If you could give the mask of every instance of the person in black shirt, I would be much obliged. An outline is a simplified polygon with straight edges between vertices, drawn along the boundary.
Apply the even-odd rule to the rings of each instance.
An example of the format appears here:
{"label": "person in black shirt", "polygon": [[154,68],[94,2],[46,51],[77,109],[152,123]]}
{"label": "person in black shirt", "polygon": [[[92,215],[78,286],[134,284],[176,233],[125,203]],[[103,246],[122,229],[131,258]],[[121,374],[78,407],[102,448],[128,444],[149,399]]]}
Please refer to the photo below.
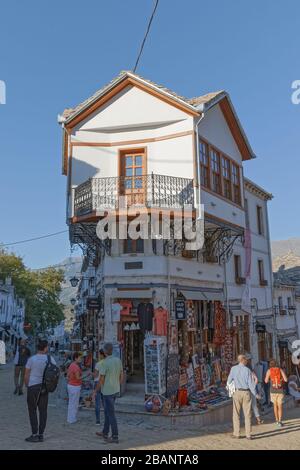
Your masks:
{"label": "person in black shirt", "polygon": [[27,361],[31,354],[29,348],[27,347],[26,340],[19,340],[19,344],[16,350],[15,358],[14,362],[15,366],[14,377],[15,385],[15,389],[14,394],[23,395],[23,389],[25,372],[25,368]]}

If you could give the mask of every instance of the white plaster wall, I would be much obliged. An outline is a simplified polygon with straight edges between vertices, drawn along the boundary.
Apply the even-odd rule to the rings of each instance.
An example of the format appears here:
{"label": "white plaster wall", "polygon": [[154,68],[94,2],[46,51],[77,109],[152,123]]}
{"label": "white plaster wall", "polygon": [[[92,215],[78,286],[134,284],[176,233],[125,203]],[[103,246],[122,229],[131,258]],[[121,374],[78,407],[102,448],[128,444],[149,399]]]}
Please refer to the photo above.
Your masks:
{"label": "white plaster wall", "polygon": [[124,144],[105,147],[83,147],[73,146],[71,185],[75,186],[85,181],[90,177],[111,177],[118,176],[118,149],[129,149],[139,147],[145,147],[147,152],[147,173],[153,173],[193,178],[193,135],[189,135],[167,140],[143,143],[143,139],[151,139],[178,133],[193,131],[193,118],[184,112],[135,87],[128,87],[125,91],[121,92],[102,108],[74,129],[72,139],[73,143],[84,142],[100,142],[115,143],[127,141],[138,141],[134,144]]}
{"label": "white plaster wall", "polygon": [[294,289],[274,287],[273,297],[274,307],[279,305],[278,297],[282,297],[282,301],[283,309],[287,310],[287,315],[280,315],[279,312],[276,316],[276,322],[277,328],[281,330],[295,328],[297,320],[297,316],[293,314],[293,315],[289,314],[287,307],[288,305],[288,297],[292,297],[291,298],[292,305],[296,305],[295,298]]}
{"label": "white plaster wall", "polygon": [[243,227],[245,226],[245,214],[243,209],[230,203],[229,201],[224,200],[203,189],[201,191],[201,203],[204,204],[204,210],[209,214],[218,218],[232,223],[233,224]]}
{"label": "white plaster wall", "polygon": [[237,162],[237,163],[242,164],[242,157],[227,124],[219,105],[216,105],[207,112],[205,114],[205,118],[201,122],[199,126],[199,134],[215,146]]}
{"label": "white plaster wall", "polygon": [[159,123],[178,121],[186,119],[188,115],[179,109],[134,86],[128,86],[103,106],[100,111],[97,111],[91,116],[77,126],[76,130],[80,129],[83,131],[97,130],[99,129],[110,132],[112,128],[129,127],[133,127],[137,125],[142,126],[149,127],[149,124],[155,125]]}
{"label": "white plaster wall", "polygon": [[[114,257],[106,257],[104,261],[104,267],[103,274],[105,278],[114,278],[116,282],[120,282],[122,277],[124,282],[159,282],[162,280],[166,282],[168,274],[168,261],[167,257],[158,256],[130,255],[122,255]],[[223,269],[219,265],[206,263],[206,264],[174,257],[169,257],[169,268],[172,280],[176,279],[199,282],[199,286],[203,282],[217,283],[219,288],[223,281],[222,275]],[[143,261],[143,269],[135,269],[125,270],[125,262],[136,262]],[[215,287],[213,284],[211,287]]]}

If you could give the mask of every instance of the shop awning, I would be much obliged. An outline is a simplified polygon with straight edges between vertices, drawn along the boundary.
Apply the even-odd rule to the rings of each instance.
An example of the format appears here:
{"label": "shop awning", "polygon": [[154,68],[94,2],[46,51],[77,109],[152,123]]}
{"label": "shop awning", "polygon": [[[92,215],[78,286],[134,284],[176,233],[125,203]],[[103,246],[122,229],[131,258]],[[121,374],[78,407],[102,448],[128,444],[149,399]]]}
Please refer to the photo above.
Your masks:
{"label": "shop awning", "polygon": [[223,302],[224,300],[224,295],[223,291],[215,292],[208,292],[206,291],[203,293],[205,297],[205,300],[212,301],[219,301]]}
{"label": "shop awning", "polygon": [[224,301],[224,296],[223,291],[216,292],[206,291],[192,291],[182,290],[181,292],[186,299],[188,300],[219,301]]}
{"label": "shop awning", "polygon": [[125,299],[146,298],[148,299],[152,298],[153,294],[152,295],[152,290],[148,289],[146,290],[127,290],[129,291],[123,290],[115,290],[111,293],[113,298]]}
{"label": "shop awning", "polygon": [[182,290],[181,293],[185,298],[185,299],[190,300],[206,300],[206,297],[205,297],[203,292],[197,291],[188,291]]}

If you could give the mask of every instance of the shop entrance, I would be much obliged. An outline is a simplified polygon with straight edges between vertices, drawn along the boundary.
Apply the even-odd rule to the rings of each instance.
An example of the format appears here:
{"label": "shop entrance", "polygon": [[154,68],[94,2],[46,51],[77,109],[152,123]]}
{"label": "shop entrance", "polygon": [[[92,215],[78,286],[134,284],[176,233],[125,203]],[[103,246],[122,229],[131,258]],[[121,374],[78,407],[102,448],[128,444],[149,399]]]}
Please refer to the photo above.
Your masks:
{"label": "shop entrance", "polygon": [[127,381],[130,383],[144,383],[144,349],[143,345],[144,341],[144,334],[138,329],[131,329],[131,327],[136,328],[135,323],[129,324],[131,323],[126,323],[124,327],[124,363],[127,373]]}
{"label": "shop entrance", "polygon": [[283,341],[279,341],[279,353],[280,361],[280,365],[286,372],[289,376],[292,372],[293,366],[292,368],[291,354],[288,348],[288,342]]}
{"label": "shop entrance", "polygon": [[[149,299],[119,299],[118,301],[122,308],[120,313],[119,334],[119,340],[122,344],[123,356],[123,364],[126,371],[128,384],[145,384],[144,363],[144,349],[145,329],[143,324],[140,329],[138,310],[140,304],[150,305]],[[152,322],[151,314],[150,312],[151,324]]]}

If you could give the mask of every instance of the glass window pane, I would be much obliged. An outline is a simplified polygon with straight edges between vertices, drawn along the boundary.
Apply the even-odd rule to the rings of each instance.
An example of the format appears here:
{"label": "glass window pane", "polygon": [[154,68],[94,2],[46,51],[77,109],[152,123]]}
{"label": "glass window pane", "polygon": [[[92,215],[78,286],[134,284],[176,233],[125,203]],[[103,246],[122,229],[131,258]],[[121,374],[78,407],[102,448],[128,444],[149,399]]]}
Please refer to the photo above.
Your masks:
{"label": "glass window pane", "polygon": [[136,168],[135,171],[135,175],[140,176],[142,175],[142,168],[140,167],[141,168]]}
{"label": "glass window pane", "polygon": [[126,170],[125,175],[128,176],[133,176],[133,169],[131,168],[126,168]]}
{"label": "glass window pane", "polygon": [[140,238],[136,240],[136,252],[139,253],[143,253],[144,251],[144,240]]}
{"label": "glass window pane", "polygon": [[132,189],[132,179],[126,179],[125,182],[125,189]]}
{"label": "glass window pane", "polygon": [[136,156],[135,159],[135,165],[138,166],[142,166],[142,156]]}
{"label": "glass window pane", "polygon": [[125,159],[125,163],[126,167],[132,166],[133,162],[133,160],[131,156],[126,156]]}
{"label": "glass window pane", "polygon": [[135,181],[135,188],[139,189],[142,188],[142,179],[140,178],[136,178]]}

